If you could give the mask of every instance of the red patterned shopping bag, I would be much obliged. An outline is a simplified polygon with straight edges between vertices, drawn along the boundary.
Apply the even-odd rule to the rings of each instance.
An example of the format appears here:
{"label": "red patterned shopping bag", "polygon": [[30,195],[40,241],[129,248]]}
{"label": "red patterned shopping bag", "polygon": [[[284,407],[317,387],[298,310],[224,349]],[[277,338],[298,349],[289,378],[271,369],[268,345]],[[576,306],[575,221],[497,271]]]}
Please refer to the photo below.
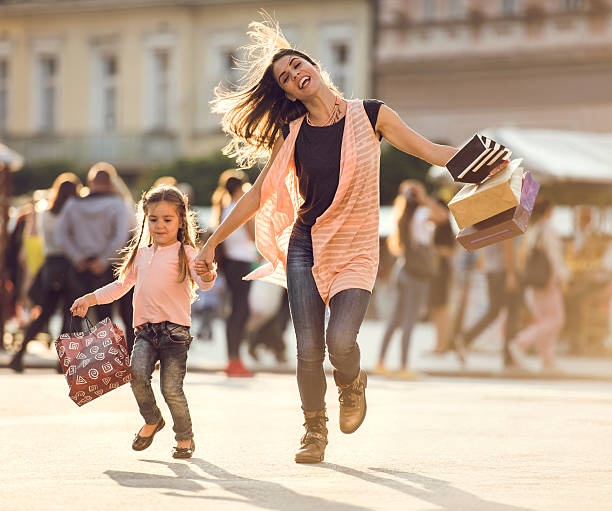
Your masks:
{"label": "red patterned shopping bag", "polygon": [[105,318],[94,326],[88,321],[90,329],[84,332],[64,333],[59,336],[55,343],[61,366],[66,378],[69,388],[69,395],[77,405],[81,406],[106,393],[120,386],[133,380],[124,333],[110,318]]}

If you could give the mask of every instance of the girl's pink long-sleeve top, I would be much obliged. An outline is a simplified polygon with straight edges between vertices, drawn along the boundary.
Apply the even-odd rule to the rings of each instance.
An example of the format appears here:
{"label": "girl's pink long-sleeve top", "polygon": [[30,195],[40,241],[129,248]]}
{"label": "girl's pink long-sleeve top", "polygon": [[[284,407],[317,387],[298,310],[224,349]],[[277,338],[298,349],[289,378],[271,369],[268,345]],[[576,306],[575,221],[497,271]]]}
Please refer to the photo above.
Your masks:
{"label": "girl's pink long-sleeve top", "polygon": [[[134,285],[133,307],[134,311],[133,320],[134,327],[147,323],[157,323],[168,321],[181,325],[191,326],[191,298],[190,283],[188,278],[182,282],[178,282],[179,269],[179,249],[181,245],[178,241],[172,245],[161,247],[148,246],[139,248],[135,261],[124,277],[94,291],[97,303],[102,304],[110,303],[125,295]],[[212,288],[214,281],[204,283],[195,271],[195,258],[198,251],[193,247],[185,245],[185,250],[189,263],[189,270],[193,279],[200,289],[205,290]]]}

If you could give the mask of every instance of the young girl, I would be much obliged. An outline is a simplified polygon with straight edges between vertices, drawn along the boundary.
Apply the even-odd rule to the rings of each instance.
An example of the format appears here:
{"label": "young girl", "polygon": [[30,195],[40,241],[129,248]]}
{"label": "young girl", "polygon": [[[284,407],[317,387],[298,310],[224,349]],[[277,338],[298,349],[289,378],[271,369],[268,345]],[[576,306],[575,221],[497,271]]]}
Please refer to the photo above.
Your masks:
{"label": "young girl", "polygon": [[[160,361],[160,381],[161,391],[172,415],[177,443],[173,453],[173,458],[191,458],[195,448],[189,408],[183,390],[183,382],[186,371],[187,354],[192,338],[190,334],[190,306],[196,285],[204,290],[211,289],[217,272],[210,270],[202,280],[195,272],[194,261],[196,255],[195,242],[195,214],[189,210],[185,198],[176,187],[160,186],[152,189],[144,195],[139,205],[142,221],[139,232],[128,249],[115,281],[76,300],[71,307],[72,314],[84,317],[91,305],[111,303],[127,293],[134,286],[134,311],[133,320],[136,336],[131,362],[131,368],[135,378],[131,383],[133,392],[145,423],[133,440],[132,449],[139,451],[151,446],[154,435],[164,427],[165,423],[157,406],[151,384],[151,379],[156,362]],[[141,245],[143,239],[148,243]]]}

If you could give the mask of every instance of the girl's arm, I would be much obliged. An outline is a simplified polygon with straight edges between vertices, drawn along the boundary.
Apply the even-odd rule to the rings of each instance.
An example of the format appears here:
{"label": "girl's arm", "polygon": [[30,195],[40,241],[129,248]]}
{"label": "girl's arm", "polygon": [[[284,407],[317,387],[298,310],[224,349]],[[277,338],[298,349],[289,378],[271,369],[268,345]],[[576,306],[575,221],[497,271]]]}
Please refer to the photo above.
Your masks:
{"label": "girl's arm", "polygon": [[125,295],[134,285],[136,277],[135,265],[133,263],[124,278],[116,280],[94,291],[76,299],[70,308],[73,315],[84,317],[87,313],[89,307],[96,305],[110,303]]}
{"label": "girl's arm", "polygon": [[253,185],[240,199],[230,213],[208,239],[200,251],[196,259],[196,271],[201,277],[205,278],[206,272],[214,269],[214,258],[215,248],[233,232],[254,216],[260,206],[261,188],[263,182],[281,147],[284,140],[281,135],[274,144],[270,158]]}
{"label": "girl's arm", "polygon": [[440,166],[445,166],[446,164],[458,150],[456,147],[433,143],[407,126],[395,111],[383,104],[380,109],[376,125],[376,133],[383,137],[396,148],[404,152],[418,157],[432,164]]}

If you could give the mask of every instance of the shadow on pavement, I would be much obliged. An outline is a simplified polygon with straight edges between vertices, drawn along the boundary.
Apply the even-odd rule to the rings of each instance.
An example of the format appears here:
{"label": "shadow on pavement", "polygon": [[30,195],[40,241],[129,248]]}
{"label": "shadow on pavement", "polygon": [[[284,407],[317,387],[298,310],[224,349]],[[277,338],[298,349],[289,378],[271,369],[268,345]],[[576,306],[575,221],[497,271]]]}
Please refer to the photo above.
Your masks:
{"label": "shadow on pavement", "polygon": [[[154,474],[108,470],[103,472],[120,486],[138,488],[152,488],[174,490],[163,494],[175,497],[195,498],[241,502],[258,508],[285,511],[289,508],[293,511],[369,511],[361,506],[333,501],[318,497],[300,494],[277,483],[240,476],[233,474],[218,466],[198,458],[191,458],[187,464],[149,460],[143,460],[144,462],[164,465],[174,472],[175,477]],[[210,483],[209,487],[213,486],[241,497],[237,498],[204,495],[206,487],[203,483]],[[192,465],[197,467],[211,477],[205,477],[194,471]],[[192,494],[176,493],[175,491],[187,492]]]}
{"label": "shadow on pavement", "polygon": [[[454,487],[445,481],[428,477],[413,473],[380,468],[369,468],[373,472],[378,472],[392,476],[399,479],[393,479],[380,476],[370,472],[364,472],[348,467],[327,463],[323,463],[316,466],[358,478],[370,483],[382,485],[421,500],[438,506],[441,511],[454,511],[458,509],[464,509],[472,511],[533,511],[527,508],[503,504],[481,499],[477,496]],[[397,480],[403,479],[409,482]]]}

